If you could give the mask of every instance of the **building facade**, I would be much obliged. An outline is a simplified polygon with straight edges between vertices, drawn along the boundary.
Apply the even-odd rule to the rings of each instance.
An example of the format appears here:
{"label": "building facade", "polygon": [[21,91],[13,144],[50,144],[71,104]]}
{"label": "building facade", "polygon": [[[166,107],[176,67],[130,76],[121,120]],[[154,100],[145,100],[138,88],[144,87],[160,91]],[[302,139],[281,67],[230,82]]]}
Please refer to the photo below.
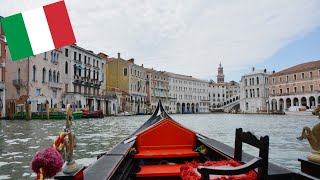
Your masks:
{"label": "building facade", "polygon": [[62,108],[65,103],[62,98],[61,98],[64,92],[63,85],[67,82],[67,78],[61,78],[67,76],[64,72],[64,63],[66,60],[62,55],[62,49],[57,49],[52,51],[51,51],[37,55],[18,61],[12,62],[10,54],[8,50],[6,51],[7,56],[6,67],[7,74],[6,79],[6,89],[7,87],[6,95],[8,100],[12,100],[18,104],[24,104],[27,100],[31,101],[32,108],[32,112],[45,111],[45,103],[48,102],[50,108]]}
{"label": "building facade", "polygon": [[66,82],[63,84],[64,88],[63,98],[66,102],[66,104],[70,103],[74,105],[75,108],[89,108],[90,111],[102,110],[105,115],[108,111],[108,100],[106,96],[101,95],[101,87],[106,86],[104,85],[106,78],[105,74],[106,63],[105,59],[101,58],[96,54],[89,50],[87,50],[74,44],[72,45],[61,48],[62,54],[65,60],[63,63],[65,79]]}
{"label": "building facade", "polygon": [[146,88],[147,97],[146,95],[147,112],[150,113],[154,111],[156,109],[159,98],[161,100],[162,104],[166,110],[167,111],[170,109],[169,104],[169,78],[164,71],[157,71],[153,69],[149,69],[145,68],[146,74],[146,79],[147,77],[146,85],[147,90]]}
{"label": "building facade", "polygon": [[269,92],[270,110],[290,110],[290,106],[292,111],[294,106],[303,106],[307,108],[314,108],[318,106],[320,102],[320,94],[319,96],[320,88],[320,61],[310,61],[312,62],[303,63],[286,69],[275,73],[271,74],[269,78]]}
{"label": "building facade", "polygon": [[182,75],[173,73],[166,72],[165,74],[169,77],[169,94],[170,98],[169,101],[170,107],[168,113],[205,113],[209,112],[209,100],[208,85],[208,81],[206,81],[194,78],[191,76]]}
{"label": "building facade", "polygon": [[226,82],[224,80],[225,75],[224,74],[222,65],[220,62],[218,69],[217,81],[216,82],[212,80],[210,81],[208,85],[209,93],[209,98],[210,102],[209,105],[209,111],[213,111],[229,104],[239,99],[240,97],[240,87],[239,83],[234,81]]}
{"label": "building facade", "polygon": [[145,68],[134,63],[134,59],[130,59],[129,62],[129,74],[130,74],[129,78],[130,96],[131,108],[131,112],[135,113],[136,114],[145,114],[146,112],[147,107],[146,102],[147,91],[146,84],[147,78],[145,70]]}
{"label": "building facade", "polygon": [[241,91],[240,100],[240,106],[241,112],[246,113],[268,112],[268,105],[269,101],[268,94],[268,78],[271,73],[267,72],[267,70],[256,70],[254,67],[251,72],[241,77],[240,86],[240,93]]}
{"label": "building facade", "polygon": [[[5,83],[5,75],[6,69],[5,71],[6,54],[6,50],[5,48],[6,44],[3,30],[1,24],[1,20],[0,23],[0,77],[1,75],[0,80],[0,117],[2,118],[6,116],[5,109],[5,102],[6,98],[5,96],[6,92]],[[0,21],[2,17],[0,15]]]}

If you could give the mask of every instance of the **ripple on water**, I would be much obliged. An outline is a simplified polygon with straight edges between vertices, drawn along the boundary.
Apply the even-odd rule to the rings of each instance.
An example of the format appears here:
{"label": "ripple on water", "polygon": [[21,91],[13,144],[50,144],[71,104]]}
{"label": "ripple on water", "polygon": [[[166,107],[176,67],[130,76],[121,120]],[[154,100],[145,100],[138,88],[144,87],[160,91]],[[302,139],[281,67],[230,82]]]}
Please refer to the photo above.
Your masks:
{"label": "ripple on water", "polygon": [[6,165],[11,163],[5,162],[0,162],[0,167]]}
{"label": "ripple on water", "polygon": [[9,156],[21,154],[23,152],[12,152],[10,153],[2,154],[2,156]]}
{"label": "ripple on water", "polygon": [[0,175],[0,180],[9,179],[11,179],[10,175]]}

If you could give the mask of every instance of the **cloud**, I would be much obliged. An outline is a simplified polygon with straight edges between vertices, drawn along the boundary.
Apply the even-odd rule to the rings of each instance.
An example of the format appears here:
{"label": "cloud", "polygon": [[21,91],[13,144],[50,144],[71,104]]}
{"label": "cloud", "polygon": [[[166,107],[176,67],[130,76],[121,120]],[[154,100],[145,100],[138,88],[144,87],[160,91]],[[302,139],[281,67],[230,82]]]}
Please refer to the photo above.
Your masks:
{"label": "cloud", "polygon": [[[273,0],[257,1],[253,0],[241,1],[230,0],[226,1],[220,1],[204,0],[200,1],[186,0],[165,0],[157,1],[141,0],[111,1],[91,0],[65,0],[76,35],[78,45],[96,52],[103,52],[114,57],[120,51],[124,58],[135,58],[136,63],[162,70],[195,76],[201,78],[206,78],[216,75],[219,62],[221,61],[225,69],[227,76],[241,76],[240,70],[247,67],[265,60],[290,43],[302,37],[319,26],[320,20],[320,2],[316,0]],[[53,2],[53,0],[21,0],[17,1],[7,0],[1,0],[0,12],[5,16],[41,6]]]}

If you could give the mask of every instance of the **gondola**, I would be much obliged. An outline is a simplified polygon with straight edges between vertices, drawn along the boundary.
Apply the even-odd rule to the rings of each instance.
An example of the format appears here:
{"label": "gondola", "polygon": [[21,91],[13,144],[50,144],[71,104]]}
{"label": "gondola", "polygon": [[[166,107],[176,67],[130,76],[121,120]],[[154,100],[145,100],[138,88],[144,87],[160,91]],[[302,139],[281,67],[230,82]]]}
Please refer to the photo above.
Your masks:
{"label": "gondola", "polygon": [[[241,128],[236,130],[235,149],[220,142],[195,132],[183,126],[172,119],[165,111],[162,106],[161,101],[159,101],[157,108],[150,118],[138,129],[108,152],[98,156],[98,160],[84,170],[82,175],[84,180],[101,180],[110,179],[114,180],[153,179],[202,179],[206,180],[211,179],[277,179],[281,180],[302,179],[318,179],[304,172],[295,172],[279,166],[268,161],[269,141],[269,137],[265,136],[259,138],[249,132],[243,132]],[[244,143],[251,145],[259,149],[259,156],[255,157],[246,153],[242,152],[242,144]],[[316,165],[313,170],[320,171],[320,166]]]}

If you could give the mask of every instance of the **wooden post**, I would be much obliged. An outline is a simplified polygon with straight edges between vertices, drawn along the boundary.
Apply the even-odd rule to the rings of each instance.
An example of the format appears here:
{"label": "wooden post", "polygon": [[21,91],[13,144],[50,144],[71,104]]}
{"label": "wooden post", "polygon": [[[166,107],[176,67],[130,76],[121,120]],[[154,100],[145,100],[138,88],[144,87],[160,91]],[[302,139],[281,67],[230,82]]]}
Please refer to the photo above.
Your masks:
{"label": "wooden post", "polygon": [[14,103],[11,101],[9,104],[9,118],[10,120],[14,120],[14,111],[15,113],[14,108]]}
{"label": "wooden post", "polygon": [[23,119],[23,106],[20,106],[20,118]]}
{"label": "wooden post", "polygon": [[31,108],[31,102],[29,101],[27,101],[26,108],[26,120],[31,120],[32,119]]}
{"label": "wooden post", "polygon": [[46,106],[45,104],[46,108],[47,117],[48,121],[50,117],[49,112],[49,103],[50,102],[46,101]]}

